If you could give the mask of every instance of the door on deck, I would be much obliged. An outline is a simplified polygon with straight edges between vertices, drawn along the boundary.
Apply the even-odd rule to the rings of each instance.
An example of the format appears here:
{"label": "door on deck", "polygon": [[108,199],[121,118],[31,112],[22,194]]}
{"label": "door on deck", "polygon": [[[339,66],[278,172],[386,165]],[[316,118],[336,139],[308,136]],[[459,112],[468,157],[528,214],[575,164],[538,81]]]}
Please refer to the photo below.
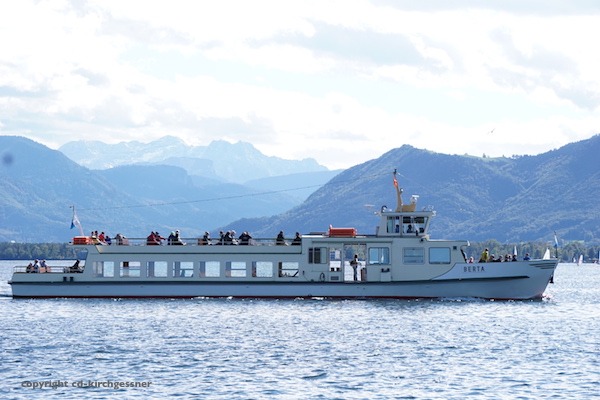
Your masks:
{"label": "door on deck", "polygon": [[[342,263],[344,271],[344,281],[350,282],[357,281],[361,281],[363,276],[362,270],[366,267],[366,254],[367,248],[366,244],[344,244],[342,254],[343,258]],[[355,255],[358,255],[358,263],[356,273],[356,279],[353,265],[351,263],[353,260]]]}

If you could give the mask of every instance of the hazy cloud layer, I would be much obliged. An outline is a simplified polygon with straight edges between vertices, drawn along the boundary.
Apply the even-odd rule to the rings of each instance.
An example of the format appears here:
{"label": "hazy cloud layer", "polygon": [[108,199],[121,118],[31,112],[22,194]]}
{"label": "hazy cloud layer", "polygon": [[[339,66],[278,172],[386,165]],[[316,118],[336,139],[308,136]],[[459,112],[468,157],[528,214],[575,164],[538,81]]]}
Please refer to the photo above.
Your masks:
{"label": "hazy cloud layer", "polygon": [[368,160],[405,143],[439,152],[494,156],[539,153],[599,132],[600,59],[596,54],[600,5],[595,1],[384,1],[198,1],[144,2],[102,1],[23,1],[0,4],[0,123],[0,134],[26,136],[55,148],[69,141],[84,139],[117,142],[131,140],[147,141],[171,134],[190,144],[205,145],[216,139],[249,141],[266,154],[289,158],[313,157],[331,168],[347,167]]}

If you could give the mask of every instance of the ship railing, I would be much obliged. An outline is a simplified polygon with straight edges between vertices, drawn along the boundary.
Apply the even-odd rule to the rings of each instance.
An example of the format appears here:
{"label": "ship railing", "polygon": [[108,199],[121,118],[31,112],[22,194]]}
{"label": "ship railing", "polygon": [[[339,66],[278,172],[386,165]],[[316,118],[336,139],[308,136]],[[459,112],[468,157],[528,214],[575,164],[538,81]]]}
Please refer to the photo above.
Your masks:
{"label": "ship railing", "polygon": [[78,273],[83,272],[83,269],[81,268],[78,269],[71,266],[58,266],[34,267],[21,265],[13,267],[13,273],[74,273]]}
{"label": "ship railing", "polygon": [[[183,245],[192,246],[200,246],[207,245],[216,246],[221,245],[225,246],[232,245],[245,246],[243,245],[256,246],[269,246],[288,245],[301,244],[296,242],[296,244],[292,238],[286,238],[282,243],[273,238],[253,238],[246,242],[236,239],[230,242],[223,241],[217,238],[210,238],[207,243],[203,238],[182,238],[181,240]],[[123,245],[132,246],[156,246],[160,245],[164,246],[169,245],[179,245],[177,244],[169,244],[167,239],[163,240],[159,243],[150,241],[146,238],[127,238],[117,242],[113,238],[110,244],[96,241],[96,244],[90,240],[74,240],[70,243],[75,245],[88,244],[105,245],[116,246]]]}

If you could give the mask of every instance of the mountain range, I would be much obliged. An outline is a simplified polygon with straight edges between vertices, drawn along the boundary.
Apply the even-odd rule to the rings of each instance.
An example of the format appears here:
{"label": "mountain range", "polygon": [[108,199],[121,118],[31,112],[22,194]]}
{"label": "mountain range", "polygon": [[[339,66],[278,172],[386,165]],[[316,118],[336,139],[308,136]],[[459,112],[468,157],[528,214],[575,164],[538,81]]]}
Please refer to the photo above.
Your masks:
{"label": "mountain range", "polygon": [[[438,213],[431,226],[431,238],[448,238],[481,241],[493,238],[503,242],[552,240],[554,231],[563,240],[597,241],[600,236],[600,166],[597,159],[600,149],[600,135],[540,155],[492,158],[441,154],[406,145],[389,151],[380,157],[342,171],[329,171],[312,160],[293,161],[264,156],[249,144],[215,143],[209,160],[194,155],[202,149],[179,147],[183,143],[173,138],[162,139],[156,144],[124,143],[117,145],[70,143],[58,152],[24,137],[0,136],[0,241],[37,242],[63,242],[80,233],[70,229],[73,205],[86,231],[101,230],[113,236],[118,233],[131,237],[144,237],[151,231],[159,230],[164,234],[178,228],[184,237],[198,237],[206,230],[214,233],[221,229],[249,230],[254,237],[273,237],[282,229],[290,238],[296,230],[302,233],[327,230],[328,226],[355,227],[362,233],[373,233],[378,222],[375,212],[383,206],[395,207],[396,198],[391,172],[397,170],[405,204],[413,194],[419,195],[418,207],[432,207]],[[217,173],[218,146],[226,148],[232,169],[243,173]],[[84,166],[72,160],[86,153],[94,151]],[[210,174],[199,174],[200,164],[211,170]],[[127,164],[126,148],[133,149]],[[177,147],[166,150],[172,140]],[[233,148],[243,149],[236,154]]]}
{"label": "mountain range", "polygon": [[101,170],[126,165],[169,165],[182,168],[195,177],[202,177],[204,182],[208,180],[242,183],[251,180],[309,172],[324,172],[329,170],[310,158],[302,160],[288,160],[276,157],[265,156],[250,143],[240,141],[234,144],[221,140],[213,141],[207,146],[189,146],[177,137],[166,136],[157,140],[146,143],[136,141],[107,144],[97,141],[73,141],[65,144],[58,149],[68,157],[84,167]]}

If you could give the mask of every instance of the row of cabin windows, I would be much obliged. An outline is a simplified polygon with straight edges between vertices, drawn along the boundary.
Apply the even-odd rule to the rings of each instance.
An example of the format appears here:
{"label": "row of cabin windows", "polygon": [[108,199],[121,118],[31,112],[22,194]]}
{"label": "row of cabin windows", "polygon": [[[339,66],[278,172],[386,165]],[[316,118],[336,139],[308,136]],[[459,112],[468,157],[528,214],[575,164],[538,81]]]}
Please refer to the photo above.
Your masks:
{"label": "row of cabin windows", "polygon": [[[370,247],[368,250],[368,264],[390,264],[390,252],[388,247]],[[444,247],[433,247],[429,249],[429,264],[449,264],[451,261],[451,255],[450,248]],[[425,248],[403,248],[403,264],[425,264]],[[327,247],[320,248],[310,248],[308,263],[325,264],[328,262],[327,257]]]}
{"label": "row of cabin windows", "polygon": [[110,278],[117,276],[131,278],[165,278],[169,277],[178,278],[192,278],[196,276],[205,278],[236,277],[243,278],[247,277],[268,278],[275,276],[284,277],[297,277],[299,270],[299,262],[288,262],[256,261],[251,262],[239,261],[230,261],[222,263],[218,261],[201,261],[196,263],[191,261],[172,262],[170,267],[168,261],[150,261],[145,263],[138,261],[126,261],[118,262],[107,261],[93,263],[94,276]]}
{"label": "row of cabin windows", "polygon": [[[336,257],[332,254],[328,253],[328,247],[317,247],[315,248],[308,248],[308,262],[311,264],[327,264],[331,258],[332,261]],[[370,247],[369,250],[369,257],[368,264],[390,264],[389,252],[389,248],[385,247],[377,248],[379,247]]]}
{"label": "row of cabin windows", "polygon": [[426,217],[406,217],[392,216],[387,218],[387,233],[401,233],[410,234],[423,233],[426,220]]}
{"label": "row of cabin windows", "polygon": [[[218,278],[222,276],[237,278],[253,277],[262,278],[270,278],[274,276],[283,277],[298,277],[299,262],[292,262],[254,261],[250,262],[242,261],[229,261],[224,263],[224,269],[220,261],[201,261],[196,263],[191,261],[181,261],[173,262],[170,268],[168,261],[151,261],[144,263],[137,261],[128,261],[116,262],[93,262],[94,277],[112,277],[116,275],[120,277],[175,278],[191,278],[195,276],[210,278]],[[390,264],[390,251],[388,247],[369,247],[368,252],[368,264],[375,265],[383,265]],[[403,264],[425,264],[425,248],[402,248]],[[429,264],[449,264],[451,260],[450,248],[442,247],[431,247],[429,251]],[[327,264],[329,260],[327,247],[309,248],[308,257],[308,262],[314,264]]]}

